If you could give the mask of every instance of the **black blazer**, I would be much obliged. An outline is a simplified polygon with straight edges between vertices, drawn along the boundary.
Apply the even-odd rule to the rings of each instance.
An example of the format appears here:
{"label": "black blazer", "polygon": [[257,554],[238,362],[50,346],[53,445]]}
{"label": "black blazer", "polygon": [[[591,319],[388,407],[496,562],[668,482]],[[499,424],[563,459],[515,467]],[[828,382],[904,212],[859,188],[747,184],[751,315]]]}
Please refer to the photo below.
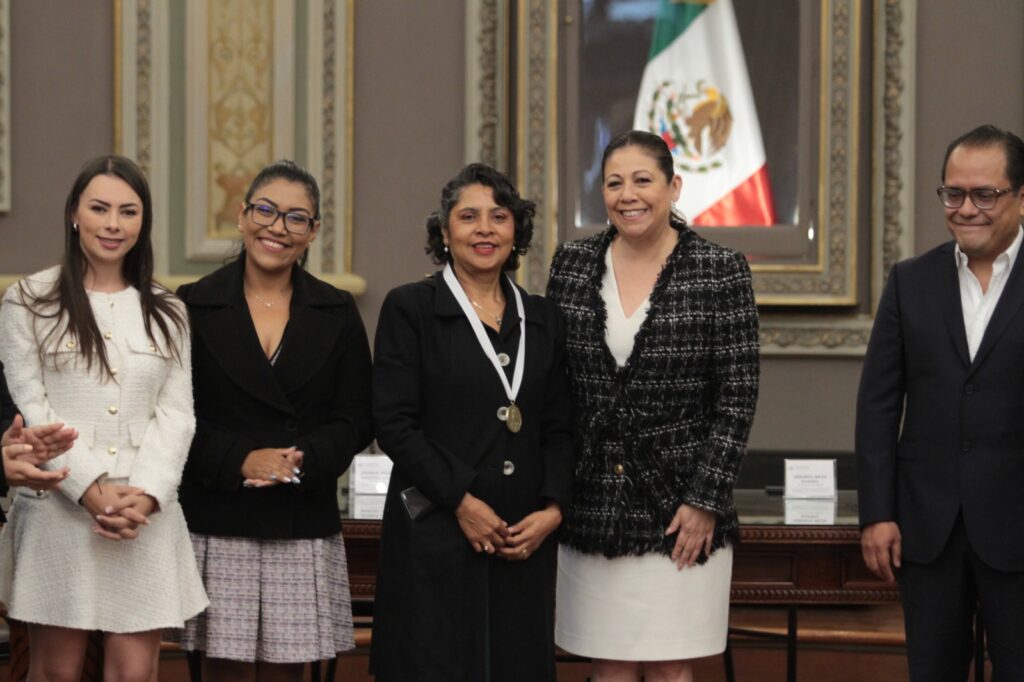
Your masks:
{"label": "black blazer", "polygon": [[[263,353],[244,299],[242,284],[244,263],[241,258],[197,282],[180,288],[178,294],[188,307],[192,328],[192,358],[197,429],[184,471],[180,499],[190,530],[200,534],[266,538],[312,538],[333,535],[341,529],[336,493],[337,478],[348,468],[353,456],[371,441],[370,404],[371,361],[365,330],[351,295],[320,281],[300,268],[294,269],[290,318],[276,365],[271,365]],[[304,453],[303,482],[254,490],[242,487],[241,465],[250,451],[261,448],[297,446]]]}
{"label": "black blazer", "polygon": [[865,359],[858,398],[856,436],[861,526],[883,521],[896,521],[901,529],[903,558],[925,564],[937,558],[944,545],[960,510],[972,547],[987,564],[1002,571],[1024,571],[1024,536],[1019,527],[1024,514],[1024,253],[1017,257],[973,362],[969,358],[952,241],[919,256],[899,263],[891,271],[883,293]]}
{"label": "black blazer", "polygon": [[[17,408],[13,402],[9,392],[3,370],[3,365],[0,363],[0,434],[7,430],[17,412]],[[2,466],[0,466],[0,495],[6,494],[8,489],[6,484],[5,473]],[[5,522],[5,517],[1,509],[0,512],[0,523]]]}

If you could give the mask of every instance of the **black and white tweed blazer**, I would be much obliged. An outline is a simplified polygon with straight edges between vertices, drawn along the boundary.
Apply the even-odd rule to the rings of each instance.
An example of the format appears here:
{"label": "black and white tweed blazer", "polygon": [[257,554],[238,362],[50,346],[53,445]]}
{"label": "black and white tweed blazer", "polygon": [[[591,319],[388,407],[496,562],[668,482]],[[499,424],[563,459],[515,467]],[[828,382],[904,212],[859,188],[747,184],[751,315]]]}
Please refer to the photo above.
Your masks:
{"label": "black and white tweed blazer", "polygon": [[636,335],[634,348],[625,366],[619,369],[605,342],[606,309],[600,293],[605,267],[605,253],[616,234],[614,226],[594,237],[560,245],[554,256],[547,293],[559,306],[568,325],[567,352],[577,412],[577,460],[575,485],[560,541],[583,552],[616,556],[671,552],[676,537],[663,533],[682,502],[717,514],[714,549],[739,538],[732,492],[754,415],[759,381],[758,321],[748,264],[742,255],[705,240],[684,225],[672,222],[680,237],[654,287],[646,320]]}

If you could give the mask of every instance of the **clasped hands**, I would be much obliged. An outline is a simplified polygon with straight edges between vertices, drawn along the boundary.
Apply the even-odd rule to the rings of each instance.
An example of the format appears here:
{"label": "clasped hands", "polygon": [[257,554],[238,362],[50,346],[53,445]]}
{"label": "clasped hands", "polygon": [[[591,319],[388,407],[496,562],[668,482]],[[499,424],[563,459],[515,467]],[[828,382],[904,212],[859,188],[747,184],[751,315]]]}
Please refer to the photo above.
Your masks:
{"label": "clasped hands", "polygon": [[6,483],[10,486],[23,486],[38,490],[55,489],[70,474],[67,467],[52,471],[41,469],[40,465],[62,454],[71,448],[78,435],[76,430],[61,423],[29,427],[25,427],[23,418],[19,413],[14,419],[10,427],[5,431],[0,439]]}
{"label": "clasped hands", "polygon": [[251,451],[243,462],[241,469],[244,487],[262,488],[284,483],[299,484],[302,474],[303,452],[293,446],[288,448],[264,448]]}
{"label": "clasped hands", "polygon": [[160,509],[155,498],[148,494],[141,488],[119,484],[103,483],[99,479],[92,483],[83,495],[80,501],[97,523],[93,528],[94,533],[111,540],[128,540],[137,538],[140,526],[150,525],[149,516]]}
{"label": "clasped hands", "polygon": [[531,513],[515,524],[510,526],[496,514],[490,506],[470,493],[466,493],[454,514],[465,536],[475,552],[491,554],[507,560],[526,560],[539,548],[548,535],[556,529],[563,519],[558,503],[549,502],[545,509]]}

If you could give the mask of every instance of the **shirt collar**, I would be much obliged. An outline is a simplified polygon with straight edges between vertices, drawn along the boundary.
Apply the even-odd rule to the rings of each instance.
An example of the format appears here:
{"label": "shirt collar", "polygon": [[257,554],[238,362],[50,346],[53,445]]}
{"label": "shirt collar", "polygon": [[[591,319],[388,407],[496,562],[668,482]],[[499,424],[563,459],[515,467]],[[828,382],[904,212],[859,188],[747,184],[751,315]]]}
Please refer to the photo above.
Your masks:
{"label": "shirt collar", "polygon": [[[994,260],[993,267],[1004,268],[1015,262],[1018,253],[1024,240],[1024,226],[1019,226],[1016,237],[1010,246]],[[958,270],[962,270],[968,267],[968,257],[960,249],[958,244],[955,244],[954,251],[955,260]]]}

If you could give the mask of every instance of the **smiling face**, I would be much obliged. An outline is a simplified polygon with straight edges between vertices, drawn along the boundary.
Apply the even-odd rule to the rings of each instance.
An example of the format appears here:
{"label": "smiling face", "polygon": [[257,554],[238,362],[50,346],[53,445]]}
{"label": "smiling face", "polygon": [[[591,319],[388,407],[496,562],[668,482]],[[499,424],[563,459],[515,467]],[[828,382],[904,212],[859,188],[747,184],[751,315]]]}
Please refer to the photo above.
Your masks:
{"label": "smiling face", "polygon": [[[1016,237],[1024,210],[1024,187],[1015,193],[1010,192],[1000,196],[992,209],[979,210],[968,196],[963,203],[959,208],[944,208],[948,229],[964,254],[973,262],[991,263],[1011,245]],[[1006,173],[1006,152],[999,146],[976,147],[958,146],[953,150],[948,159],[943,180],[944,185],[969,191],[980,188],[1005,189],[1011,185]]]}
{"label": "smiling face", "polygon": [[258,225],[253,219],[252,210],[243,205],[239,218],[239,228],[242,234],[247,260],[245,265],[270,273],[276,273],[292,267],[301,257],[315,237],[321,224],[317,221],[305,235],[298,235],[288,231],[284,226],[285,214],[298,213],[312,218],[315,214],[313,202],[304,184],[281,179],[275,179],[255,189],[249,200],[250,205],[270,206],[282,214],[269,226]]}
{"label": "smiling face", "polygon": [[458,200],[451,210],[446,225],[442,230],[444,240],[450,251],[456,273],[474,276],[486,276],[500,273],[512,251],[515,233],[515,222],[513,214],[509,208],[500,206],[495,202],[492,188],[477,183],[463,187],[460,191]]}
{"label": "smiling face", "polygon": [[605,161],[604,172],[603,197],[609,219],[625,239],[646,239],[653,238],[670,228],[669,218],[673,202],[678,199],[681,188],[681,177],[667,178],[653,155],[638,146],[628,145],[613,152]]}
{"label": "smiling face", "polygon": [[96,176],[86,185],[71,218],[78,227],[80,245],[89,268],[97,273],[114,272],[120,273],[125,257],[138,241],[143,221],[143,203],[137,193],[123,180],[115,176],[101,174]]}

